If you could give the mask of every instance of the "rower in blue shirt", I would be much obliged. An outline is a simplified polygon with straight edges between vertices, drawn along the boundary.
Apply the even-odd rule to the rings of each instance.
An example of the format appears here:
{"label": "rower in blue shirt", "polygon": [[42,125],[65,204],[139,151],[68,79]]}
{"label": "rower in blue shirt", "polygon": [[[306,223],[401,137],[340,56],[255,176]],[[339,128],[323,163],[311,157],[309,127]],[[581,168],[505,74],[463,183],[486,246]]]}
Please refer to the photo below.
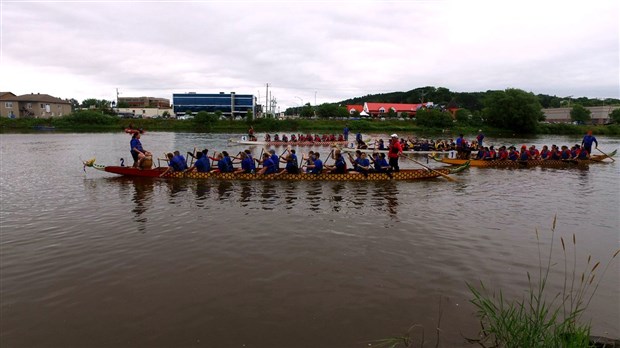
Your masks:
{"label": "rower in blue shirt", "polygon": [[207,150],[203,150],[202,152],[198,152],[196,155],[197,160],[194,164],[194,165],[187,169],[186,172],[190,172],[194,170],[198,172],[209,172],[210,170],[210,164],[209,159],[206,153]]}
{"label": "rower in blue shirt", "polygon": [[320,161],[320,155],[318,152],[314,152],[313,157],[312,155],[313,163],[313,164],[308,165],[308,168],[312,174],[321,174],[321,173],[323,169],[323,163],[321,159]]}
{"label": "rower in blue shirt", "polygon": [[262,162],[263,167],[258,171],[258,174],[263,175],[273,174],[277,173],[277,171],[275,165],[272,158],[271,157],[268,153],[264,153],[263,155]]}

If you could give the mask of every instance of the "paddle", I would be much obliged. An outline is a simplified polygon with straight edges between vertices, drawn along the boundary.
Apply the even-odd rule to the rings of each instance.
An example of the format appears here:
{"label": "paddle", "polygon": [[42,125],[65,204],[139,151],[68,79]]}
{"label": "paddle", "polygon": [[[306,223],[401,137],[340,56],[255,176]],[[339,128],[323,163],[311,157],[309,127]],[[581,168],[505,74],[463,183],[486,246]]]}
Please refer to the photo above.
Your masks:
{"label": "paddle", "polygon": [[193,165],[196,154],[196,147],[194,147],[193,151],[190,155],[189,151],[188,154],[189,155],[193,158],[190,160],[190,164],[189,167],[191,167]]}
{"label": "paddle", "polygon": [[431,171],[438,174],[439,175],[446,178],[447,179],[454,182],[458,182],[458,180],[431,168],[414,159],[409,156],[406,156],[401,154],[401,157],[404,157]]}
{"label": "paddle", "polygon": [[333,157],[333,154],[334,150],[332,147],[332,149],[327,157],[324,162],[324,164],[326,164],[328,160],[332,157]]}
{"label": "paddle", "polygon": [[597,147],[596,146],[596,150],[597,150],[603,154],[604,155],[608,157],[606,158],[610,158],[614,163],[615,161],[616,160],[612,157],[608,155]]}

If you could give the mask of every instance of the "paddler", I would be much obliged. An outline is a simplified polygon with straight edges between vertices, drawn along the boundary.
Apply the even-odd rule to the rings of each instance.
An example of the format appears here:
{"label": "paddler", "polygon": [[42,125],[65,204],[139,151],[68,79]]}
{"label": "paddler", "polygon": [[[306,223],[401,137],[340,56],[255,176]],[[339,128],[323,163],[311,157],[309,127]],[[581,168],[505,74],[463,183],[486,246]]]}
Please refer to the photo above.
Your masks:
{"label": "paddler", "polygon": [[388,155],[389,160],[389,164],[393,172],[399,172],[399,167],[398,160],[401,155],[403,150],[398,138],[398,134],[392,134],[391,137],[388,149],[389,150]]}

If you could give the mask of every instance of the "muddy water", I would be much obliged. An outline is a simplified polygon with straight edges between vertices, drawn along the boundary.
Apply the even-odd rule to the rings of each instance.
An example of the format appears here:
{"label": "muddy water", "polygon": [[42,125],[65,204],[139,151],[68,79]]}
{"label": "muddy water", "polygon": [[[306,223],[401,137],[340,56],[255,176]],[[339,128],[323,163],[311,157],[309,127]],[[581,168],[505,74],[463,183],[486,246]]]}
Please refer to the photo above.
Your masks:
{"label": "muddy water", "polygon": [[[465,282],[484,281],[488,288],[502,288],[508,296],[521,296],[527,288],[526,271],[537,273],[539,245],[545,254],[551,247],[551,220],[558,214],[551,284],[555,292],[562,287],[564,276],[559,237],[569,240],[576,234],[579,273],[589,254],[604,264],[619,246],[620,210],[619,164],[598,165],[585,169],[475,169],[459,174],[457,183],[440,179],[418,182],[355,183],[313,182],[240,182],[133,180],[91,170],[85,173],[79,160],[97,156],[97,163],[118,165],[120,157],[128,158],[129,138],[124,134],[2,134],[0,269],[1,305],[0,346],[61,346],[65,347],[108,346],[307,347],[365,347],[373,340],[401,334],[416,323],[413,334],[419,338],[423,329],[428,344],[434,344],[436,323],[441,316],[441,347],[467,346],[462,336],[475,336],[478,326]],[[620,268],[617,262],[609,268],[583,320],[592,320],[594,334],[620,338]],[[243,148],[227,142],[233,136],[184,133],[147,133],[142,139],[144,146],[157,154],[176,149],[187,151],[195,146],[237,152]],[[566,136],[529,139],[488,139],[497,144],[574,144],[577,140]],[[602,149],[620,148],[620,138],[600,138]]]}

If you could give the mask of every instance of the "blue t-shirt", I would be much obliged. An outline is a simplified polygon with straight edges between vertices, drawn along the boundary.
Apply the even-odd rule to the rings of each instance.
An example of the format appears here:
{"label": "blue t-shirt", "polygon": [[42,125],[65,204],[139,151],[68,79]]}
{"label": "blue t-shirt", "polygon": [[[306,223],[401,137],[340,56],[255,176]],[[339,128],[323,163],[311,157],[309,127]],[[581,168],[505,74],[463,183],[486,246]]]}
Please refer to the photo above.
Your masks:
{"label": "blue t-shirt", "polygon": [[206,156],[204,156],[202,157],[196,161],[195,166],[198,172],[209,172],[210,170],[210,165],[209,158]]}
{"label": "blue t-shirt", "polygon": [[584,147],[591,148],[592,145],[595,141],[598,145],[596,138],[594,136],[590,135],[585,135],[582,142],[584,146]]}
{"label": "blue t-shirt", "polygon": [[248,156],[249,157],[244,158],[241,163],[241,167],[245,173],[251,173],[255,168],[254,162],[252,158]]}
{"label": "blue t-shirt", "polygon": [[359,163],[358,161],[359,166],[365,167],[369,167],[370,166],[370,162],[368,158],[365,159],[361,159],[360,157]]}
{"label": "blue t-shirt", "polygon": [[311,173],[316,174],[320,174],[322,171],[323,167],[323,163],[320,159],[316,159],[314,162],[314,166],[316,167],[312,168],[312,169]]}
{"label": "blue t-shirt", "polygon": [[185,158],[181,155],[177,155],[176,157],[175,155],[171,161],[171,166],[177,171],[182,171],[188,169]]}
{"label": "blue t-shirt", "polygon": [[382,167],[388,167],[389,165],[386,159],[384,158],[382,158],[378,160],[375,160],[375,169],[378,171],[382,171],[387,170]]}
{"label": "blue t-shirt", "polygon": [[274,154],[270,156],[271,161],[274,163],[274,167],[277,171],[279,168],[279,156],[276,154]]}
{"label": "blue t-shirt", "polygon": [[228,165],[224,159],[220,160],[218,160],[218,164],[217,164],[219,171],[223,173],[230,172]]}
{"label": "blue t-shirt", "polygon": [[346,136],[348,136],[349,132],[349,128],[347,127],[345,127],[343,131],[343,134]]}
{"label": "blue t-shirt", "polygon": [[225,172],[232,172],[233,170],[233,166],[232,159],[229,157],[231,156],[225,156],[223,159],[223,161],[225,165]]}
{"label": "blue t-shirt", "polygon": [[277,172],[276,167],[272,159],[273,158],[267,158],[267,159],[263,161],[263,168],[266,168],[266,170],[264,174],[272,174]]}
{"label": "blue t-shirt", "polygon": [[142,152],[144,151],[142,147],[142,145],[139,139],[135,138],[132,138],[130,142],[130,151],[134,151],[134,148],[137,148],[138,151]]}
{"label": "blue t-shirt", "polygon": [[336,160],[335,165],[335,172],[338,173],[345,173],[346,171],[346,163],[344,157],[340,157],[340,158]]}

